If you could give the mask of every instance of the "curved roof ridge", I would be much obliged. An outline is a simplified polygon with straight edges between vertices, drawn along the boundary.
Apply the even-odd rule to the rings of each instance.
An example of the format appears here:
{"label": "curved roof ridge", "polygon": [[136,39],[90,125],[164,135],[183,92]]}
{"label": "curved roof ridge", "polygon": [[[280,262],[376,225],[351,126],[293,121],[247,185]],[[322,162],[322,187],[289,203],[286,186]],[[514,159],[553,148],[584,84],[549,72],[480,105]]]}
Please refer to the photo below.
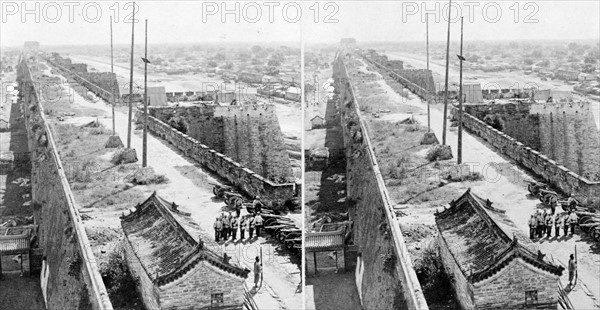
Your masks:
{"label": "curved roof ridge", "polygon": [[175,281],[194,269],[197,264],[202,261],[207,261],[212,265],[226,272],[246,279],[250,271],[250,270],[236,266],[232,264],[223,262],[215,253],[207,249],[199,247],[186,257],[182,259],[183,263],[171,272],[161,276],[154,280],[159,285],[165,285]]}
{"label": "curved roof ridge", "polygon": [[469,276],[469,279],[473,282],[479,282],[491,277],[506,267],[513,259],[520,258],[527,263],[532,266],[560,277],[564,268],[561,266],[557,266],[543,260],[539,255],[533,252],[519,242],[517,238],[514,238],[512,242],[507,247],[507,248],[498,254],[487,268]]}

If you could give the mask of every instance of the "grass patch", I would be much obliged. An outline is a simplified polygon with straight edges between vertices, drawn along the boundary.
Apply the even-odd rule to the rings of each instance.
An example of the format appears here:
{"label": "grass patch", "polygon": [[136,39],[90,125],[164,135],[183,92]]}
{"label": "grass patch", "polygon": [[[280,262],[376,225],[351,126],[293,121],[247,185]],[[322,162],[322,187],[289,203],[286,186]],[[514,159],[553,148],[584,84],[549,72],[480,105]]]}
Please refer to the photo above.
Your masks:
{"label": "grass patch", "polygon": [[141,310],[145,308],[140,295],[137,290],[137,285],[139,282],[139,278],[134,277],[131,272],[124,257],[124,251],[122,246],[118,246],[110,253],[107,261],[100,264],[100,273],[107,290],[111,302],[115,309],[124,309]]}
{"label": "grass patch", "polygon": [[454,280],[452,276],[448,275],[443,268],[441,257],[437,253],[435,249],[429,247],[422,252],[421,259],[416,260],[415,265],[415,270],[420,283],[421,283],[424,295],[431,309],[456,309],[460,308],[453,290],[452,285]]}
{"label": "grass patch", "polygon": [[160,184],[166,183],[169,181],[165,175],[156,174],[152,167],[145,167],[141,168],[134,173],[126,176],[124,179],[125,182],[130,183],[137,185],[141,185]]}

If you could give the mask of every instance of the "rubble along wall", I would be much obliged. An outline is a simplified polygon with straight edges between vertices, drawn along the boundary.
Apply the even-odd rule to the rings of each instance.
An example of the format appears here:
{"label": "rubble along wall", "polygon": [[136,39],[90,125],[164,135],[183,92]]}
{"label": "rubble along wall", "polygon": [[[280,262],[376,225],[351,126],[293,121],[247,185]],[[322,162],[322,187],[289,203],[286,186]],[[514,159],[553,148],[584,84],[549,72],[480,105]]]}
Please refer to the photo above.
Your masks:
{"label": "rubble along wall", "polygon": [[[579,175],[541,153],[527,146],[506,134],[493,128],[469,113],[464,113],[463,118],[464,127],[481,137],[488,142],[515,161],[529,169],[559,189],[566,194],[573,194],[578,200],[587,205],[592,205],[597,208],[600,207],[600,182],[593,182]],[[456,114],[456,109],[452,112]]]}
{"label": "rubble along wall", "polygon": [[[272,202],[274,207],[280,206],[288,200],[292,199],[297,194],[296,185],[293,183],[275,183],[268,180],[237,162],[193,138],[175,129],[157,118],[148,115],[148,127],[149,131],[174,145],[185,154],[216,173],[220,176],[225,178],[234,185],[242,189],[248,194],[253,196],[258,195]],[[141,117],[140,111],[138,111],[137,119]]]}
{"label": "rubble along wall", "polygon": [[22,108],[25,119],[32,166],[32,203],[34,207],[34,220],[39,226],[38,237],[39,244],[46,262],[48,278],[45,294],[47,309],[113,309],[100,274],[81,219],[55,146],[51,131],[45,119],[43,108],[38,97],[38,93],[27,64],[23,61],[19,66],[18,76],[19,88],[22,101]]}
{"label": "rubble along wall", "polygon": [[354,204],[356,216],[354,219],[355,242],[358,246],[361,265],[356,267],[363,270],[361,279],[357,279],[362,304],[365,309],[428,309],[423,293],[415,272],[399,226],[396,220],[384,182],[382,177],[364,124],[360,115],[359,106],[352,89],[342,56],[338,55],[334,64],[335,87],[339,92],[339,103],[347,161],[347,196],[350,204]]}
{"label": "rubble along wall", "polygon": [[293,181],[290,158],[288,153],[275,111],[275,106],[271,104],[262,105],[226,106],[207,107],[203,106],[168,108],[157,107],[150,109],[150,114],[167,123],[174,115],[184,118],[188,124],[188,135],[208,146],[216,151],[229,157],[243,166],[276,183],[284,183]]}

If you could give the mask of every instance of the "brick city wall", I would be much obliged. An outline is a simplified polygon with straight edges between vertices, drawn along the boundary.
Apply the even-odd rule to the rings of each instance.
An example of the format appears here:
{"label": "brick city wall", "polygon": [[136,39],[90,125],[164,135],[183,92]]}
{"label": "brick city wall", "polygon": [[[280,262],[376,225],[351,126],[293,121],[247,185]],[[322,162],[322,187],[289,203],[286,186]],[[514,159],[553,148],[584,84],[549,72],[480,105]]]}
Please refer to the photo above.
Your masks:
{"label": "brick city wall", "polygon": [[214,118],[215,107],[200,106],[182,107],[149,107],[149,112],[151,116],[155,117],[168,125],[170,119],[174,116],[182,117],[188,124],[188,135],[220,153],[225,154],[224,120],[220,118]]}
{"label": "brick city wall", "polygon": [[540,140],[540,127],[539,116],[534,114],[530,114],[531,105],[526,103],[522,104],[507,103],[505,104],[481,104],[473,105],[469,104],[465,105],[465,111],[483,121],[486,116],[496,114],[500,116],[504,122],[503,132],[537,151],[541,151]]}
{"label": "brick city wall", "polygon": [[[453,280],[453,286],[456,296],[456,298],[463,309],[474,309],[475,300],[474,299],[473,287],[467,280],[465,276],[459,267],[450,251],[449,246],[443,238],[441,233],[438,228],[438,234],[437,241],[438,249],[446,274],[452,276]],[[452,249],[456,251],[461,249]]]}
{"label": "brick city wall", "polygon": [[600,135],[597,129],[589,103],[569,103],[516,104],[512,103],[489,105],[466,105],[465,111],[483,121],[486,115],[493,114],[500,115],[505,123],[503,132],[537,151],[562,164],[579,175],[591,179],[596,179],[600,177],[600,167],[597,163],[597,158],[600,158]]}
{"label": "brick city wall", "polygon": [[205,261],[199,262],[192,270],[176,281],[163,286],[159,287],[160,301],[160,305],[162,309],[171,309],[177,307],[177,309],[209,309],[211,304],[211,294],[223,293],[223,303],[214,309],[240,310],[243,309],[244,299],[244,278],[227,273]]}
{"label": "brick city wall", "polygon": [[262,176],[278,183],[291,182],[292,170],[289,156],[275,111],[275,106],[271,104],[263,105],[241,106],[206,107],[202,106],[194,107],[162,108],[151,108],[149,113],[167,124],[172,115],[183,117],[189,125],[187,134],[195,139],[228,157]]}
{"label": "brick city wall", "polygon": [[525,306],[525,292],[534,290],[537,291],[537,301],[533,307],[528,307],[531,309],[557,309],[557,297],[558,299],[557,285],[558,277],[550,274],[545,275],[540,271],[534,270],[519,258],[513,260],[502,270],[491,278],[484,280],[473,285],[474,298],[477,309],[528,309]]}
{"label": "brick city wall", "polygon": [[358,247],[361,263],[359,268],[363,268],[361,279],[357,279],[359,293],[362,297],[362,304],[365,309],[428,309],[401,231],[396,221],[386,189],[364,124],[360,117],[359,105],[354,95],[342,57],[338,55],[334,68],[334,76],[340,97],[339,103],[347,161],[347,196],[350,204],[355,204],[356,215],[354,219],[355,243]]}
{"label": "brick city wall", "polygon": [[506,134],[493,128],[477,118],[465,112],[463,119],[464,127],[482,138],[518,163],[533,171],[536,174],[559,189],[566,194],[573,194],[578,200],[587,205],[598,207],[600,206],[600,182],[593,182],[579,175],[539,152],[527,146]]}
{"label": "brick city wall", "polygon": [[215,117],[223,119],[225,123],[224,129],[225,145],[224,154],[243,165],[265,177],[279,182],[293,181],[288,179],[292,174],[290,160],[275,111],[275,105],[270,104],[262,105],[218,107],[215,110]]}
{"label": "brick city wall", "polygon": [[39,90],[34,87],[35,83],[25,62],[19,65],[18,78],[19,88],[26,125],[32,166],[32,203],[34,207],[34,218],[39,227],[38,236],[40,245],[48,267],[48,280],[46,288],[47,309],[113,309],[105,287],[97,267],[95,258],[90,246],[87,235],[53,140],[52,134],[44,116],[44,110],[38,98]]}
{"label": "brick city wall", "polygon": [[133,248],[127,237],[122,241],[126,262],[133,276],[137,278],[139,281],[137,285],[137,289],[147,309],[159,309],[159,296],[157,290],[149,277],[146,273],[137,256],[133,250]]}
{"label": "brick city wall", "polygon": [[423,99],[427,99],[429,94],[435,94],[436,89],[435,84],[431,70],[421,69],[399,69],[397,65],[394,64],[395,61],[389,61],[381,62],[376,59],[370,59],[362,57],[368,62],[372,64],[379,69],[381,74],[388,74],[402,85]]}
{"label": "brick city wall", "polygon": [[[240,188],[250,195],[254,196],[258,195],[273,203],[273,207],[281,206],[284,202],[291,199],[297,194],[295,183],[275,183],[262,177],[253,171],[243,166],[239,163],[209,147],[203,144],[186,134],[180,132],[174,128],[154,117],[150,116],[148,124],[149,131],[172,144],[185,154],[219,175],[225,178],[235,186]],[[141,118],[139,110],[137,118]]]}
{"label": "brick city wall", "polygon": [[569,103],[537,104],[531,106],[531,114],[539,116],[539,127],[540,152],[562,164],[579,175],[594,180],[600,180],[600,166],[598,162],[600,155],[600,136],[589,102],[567,104]]}
{"label": "brick city wall", "polygon": [[112,102],[113,98],[112,99],[113,93],[115,102],[119,102],[120,95],[120,91],[117,78],[115,73],[105,72],[87,72],[87,65],[79,63],[73,64],[70,58],[63,58],[59,55],[55,53],[53,56],[47,59],[48,64],[61,71],[61,74],[68,78],[70,81],[74,80],[96,95],[102,98],[108,102]]}

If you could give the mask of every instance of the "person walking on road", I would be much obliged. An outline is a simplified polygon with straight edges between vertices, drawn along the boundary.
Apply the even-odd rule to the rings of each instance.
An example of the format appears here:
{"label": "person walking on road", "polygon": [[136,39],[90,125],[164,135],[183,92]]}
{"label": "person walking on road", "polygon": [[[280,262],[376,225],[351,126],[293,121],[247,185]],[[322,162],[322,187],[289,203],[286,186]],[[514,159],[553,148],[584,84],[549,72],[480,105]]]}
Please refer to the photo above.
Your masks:
{"label": "person walking on road", "polygon": [[220,241],[220,237],[222,229],[222,225],[221,218],[219,217],[217,217],[215,223],[214,222],[215,236],[215,242],[219,242]]}
{"label": "person walking on road", "polygon": [[535,214],[532,214],[529,220],[530,235],[530,239],[535,239],[536,232],[537,226],[537,220],[535,216]]}
{"label": "person walking on road", "polygon": [[259,288],[259,284],[262,273],[262,264],[260,261],[259,257],[257,256],[254,263],[254,277],[255,289],[257,289]]}
{"label": "person walking on road", "polygon": [[254,223],[256,227],[256,237],[258,237],[260,236],[260,232],[263,225],[263,219],[260,212],[258,212],[255,217],[254,219]]}
{"label": "person walking on road", "polygon": [[236,239],[237,232],[238,228],[238,224],[239,218],[237,217],[233,217],[231,220],[231,230],[232,240],[235,241]]}
{"label": "person walking on road", "polygon": [[570,225],[571,231],[571,235],[573,235],[575,231],[575,226],[577,225],[578,221],[578,217],[576,213],[577,212],[571,212],[568,219]]}
{"label": "person walking on road", "polygon": [[569,285],[573,285],[572,282],[575,276],[575,274],[577,267],[577,262],[575,259],[573,254],[571,254],[570,257],[569,264],[568,262],[569,281]]}

